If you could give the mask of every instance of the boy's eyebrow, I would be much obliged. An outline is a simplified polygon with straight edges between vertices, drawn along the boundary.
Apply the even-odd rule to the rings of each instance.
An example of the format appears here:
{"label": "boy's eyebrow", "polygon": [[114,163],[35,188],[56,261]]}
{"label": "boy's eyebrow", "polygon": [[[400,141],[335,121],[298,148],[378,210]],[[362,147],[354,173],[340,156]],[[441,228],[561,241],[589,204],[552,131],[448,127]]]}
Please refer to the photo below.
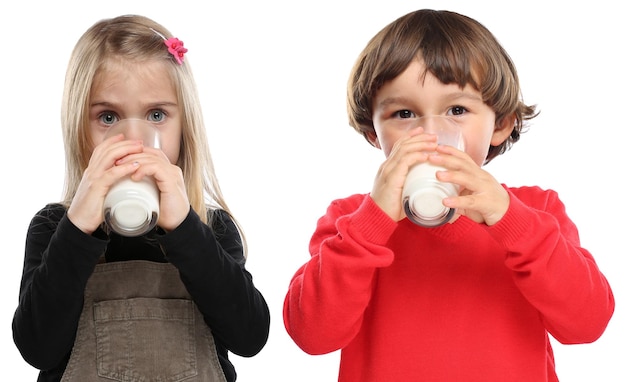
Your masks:
{"label": "boy's eyebrow", "polygon": [[461,98],[466,98],[477,101],[482,102],[483,102],[482,96],[480,94],[476,94],[460,91],[449,94],[447,98],[451,100],[455,100]]}
{"label": "boy's eyebrow", "polygon": [[389,97],[382,100],[378,103],[378,106],[382,107],[386,107],[390,105],[399,104],[405,104],[410,102],[410,100],[405,97]]}
{"label": "boy's eyebrow", "polygon": [[[464,98],[466,98],[474,101],[483,102],[482,97],[478,94],[474,94],[462,91],[454,92],[445,95],[445,100],[452,101]],[[407,104],[412,102],[412,100],[406,97],[389,97],[380,101],[378,104],[379,107],[386,107],[390,105],[399,104]]]}
{"label": "boy's eyebrow", "polygon": [[[444,98],[450,102],[465,98],[470,100],[479,102],[483,102],[482,97],[478,94],[474,94],[466,92],[461,91],[448,94]],[[394,105],[401,104],[399,105],[407,104],[412,102],[412,100],[406,97],[387,97],[378,102],[378,106],[383,108],[390,105]]]}

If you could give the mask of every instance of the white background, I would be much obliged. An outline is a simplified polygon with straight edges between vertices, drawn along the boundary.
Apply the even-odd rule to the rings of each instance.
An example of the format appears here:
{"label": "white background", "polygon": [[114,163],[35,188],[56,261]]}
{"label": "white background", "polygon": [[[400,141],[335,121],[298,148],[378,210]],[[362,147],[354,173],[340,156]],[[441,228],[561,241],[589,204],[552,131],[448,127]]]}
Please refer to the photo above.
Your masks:
{"label": "white background", "polygon": [[0,111],[3,136],[1,194],[4,212],[0,228],[3,245],[1,323],[2,376],[17,375],[16,381],[35,381],[37,371],[24,362],[12,341],[11,320],[17,303],[27,226],[33,214],[47,203],[59,200],[63,183],[64,161],[60,125],[60,105],[65,68],[72,48],[81,34],[97,20],[128,13],[144,14],[163,24],[185,43],[200,91],[214,161],[226,199],[246,230],[250,250],[248,266],[271,308],[272,323],[269,341],[261,353],[249,360],[232,356],[241,381],[336,381],[339,353],[311,357],[300,350],[285,333],[281,307],[291,276],[308,258],[308,241],[316,223],[332,199],[368,191],[383,156],[347,125],[345,106],[346,81],[353,62],[368,40],[381,28],[401,15],[419,8],[450,9],[480,20],[494,33],[517,64],[526,102],[540,106],[541,114],[513,149],[486,166],[499,180],[512,186],[536,185],[557,190],[579,228],[583,246],[589,248],[612,285],[617,301],[616,313],[603,336],[593,344],[565,346],[555,343],[557,370],[562,381],[626,381],[624,362],[625,319],[620,297],[624,294],[624,195],[625,79],[622,52],[626,30],[622,16],[608,0],[560,2],[528,1],[510,3],[470,1],[258,1],[253,0],[222,2],[172,1],[23,1],[1,5]]}

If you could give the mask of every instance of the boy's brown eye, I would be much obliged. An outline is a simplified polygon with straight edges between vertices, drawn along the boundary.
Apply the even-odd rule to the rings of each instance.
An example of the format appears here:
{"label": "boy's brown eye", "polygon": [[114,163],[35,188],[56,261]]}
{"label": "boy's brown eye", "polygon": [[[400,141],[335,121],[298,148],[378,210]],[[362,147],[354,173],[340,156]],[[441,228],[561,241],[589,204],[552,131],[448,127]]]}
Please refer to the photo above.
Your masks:
{"label": "boy's brown eye", "polygon": [[407,110],[400,110],[402,111],[398,111],[397,114],[399,118],[410,118],[414,115],[413,114],[411,111]]}
{"label": "boy's brown eye", "polygon": [[460,106],[455,106],[450,109],[452,115],[459,115],[463,114],[466,110],[464,107]]}

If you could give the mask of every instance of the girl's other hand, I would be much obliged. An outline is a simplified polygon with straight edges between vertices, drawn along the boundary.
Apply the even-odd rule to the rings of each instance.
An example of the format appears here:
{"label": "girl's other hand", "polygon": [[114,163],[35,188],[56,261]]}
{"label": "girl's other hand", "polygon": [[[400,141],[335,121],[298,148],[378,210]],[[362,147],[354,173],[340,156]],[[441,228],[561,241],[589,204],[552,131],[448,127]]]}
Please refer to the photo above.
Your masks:
{"label": "girl's other hand", "polygon": [[117,166],[126,166],[133,163],[139,163],[136,169],[132,174],[130,178],[137,181],[140,180],[145,176],[152,176],[155,180],[158,187],[160,196],[159,217],[157,225],[169,232],[179,226],[189,213],[190,203],[187,194],[182,172],[180,168],[170,162],[164,152],[159,149],[145,147],[141,153],[129,155],[116,162]]}

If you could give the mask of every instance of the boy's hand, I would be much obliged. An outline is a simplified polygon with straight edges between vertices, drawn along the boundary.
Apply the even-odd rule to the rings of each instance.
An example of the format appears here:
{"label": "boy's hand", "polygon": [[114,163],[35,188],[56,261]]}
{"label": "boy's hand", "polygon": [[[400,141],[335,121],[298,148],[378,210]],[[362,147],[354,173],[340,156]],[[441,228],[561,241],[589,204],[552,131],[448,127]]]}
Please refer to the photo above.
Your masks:
{"label": "boy's hand", "polygon": [[461,188],[460,196],[447,198],[443,202],[445,206],[456,209],[459,214],[464,215],[478,223],[484,223],[490,226],[496,224],[504,215],[508,209],[510,201],[509,194],[504,188],[492,175],[476,164],[468,154],[449,146],[437,146],[437,152],[441,155],[431,155],[428,159],[432,164],[444,167],[448,170],[437,172],[437,177],[440,181],[458,184]]}
{"label": "boy's hand", "polygon": [[428,152],[434,152],[437,146],[437,136],[423,133],[423,128],[419,127],[405,137],[398,140],[384,162],[379,167],[370,196],[377,205],[388,215],[397,222],[406,217],[402,205],[402,192],[409,169],[415,164],[425,162],[429,156]]}

